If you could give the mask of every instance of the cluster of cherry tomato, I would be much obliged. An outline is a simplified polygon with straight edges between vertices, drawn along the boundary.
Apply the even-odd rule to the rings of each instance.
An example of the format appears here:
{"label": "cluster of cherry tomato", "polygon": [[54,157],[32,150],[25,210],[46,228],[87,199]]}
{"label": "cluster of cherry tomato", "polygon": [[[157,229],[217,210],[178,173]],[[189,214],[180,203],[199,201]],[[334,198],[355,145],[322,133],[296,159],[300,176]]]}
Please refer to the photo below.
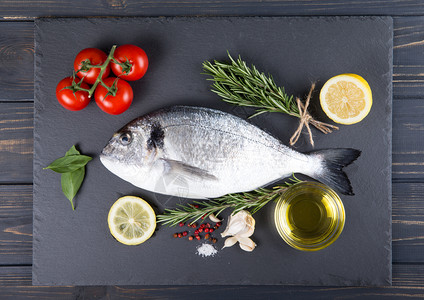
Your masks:
{"label": "cluster of cherry tomato", "polygon": [[[137,46],[133,45],[122,45],[117,48],[114,45],[108,55],[100,49],[94,48],[88,48],[79,52],[74,61],[74,76],[63,78],[56,87],[56,96],[60,104],[68,110],[77,111],[86,107],[90,101],[93,94],[97,105],[105,112],[114,115],[121,114],[129,108],[133,99],[133,91],[130,85],[127,81],[133,81],[142,78],[146,72],[148,67],[148,59],[144,50]],[[109,77],[111,70],[116,77]]]}

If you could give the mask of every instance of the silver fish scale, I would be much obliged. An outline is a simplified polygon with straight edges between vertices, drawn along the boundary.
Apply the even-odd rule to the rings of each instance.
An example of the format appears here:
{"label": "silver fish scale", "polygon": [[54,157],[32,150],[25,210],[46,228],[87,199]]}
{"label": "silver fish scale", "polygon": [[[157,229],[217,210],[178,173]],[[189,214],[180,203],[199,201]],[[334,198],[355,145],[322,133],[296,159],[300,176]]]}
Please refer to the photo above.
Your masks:
{"label": "silver fish scale", "polygon": [[[273,137],[255,126],[239,118],[226,113],[205,108],[175,107],[165,113],[156,115],[165,133],[163,158],[183,162],[206,171],[218,178],[216,182],[210,181],[206,184],[218,191],[223,187],[230,192],[252,189],[253,184],[255,189],[281,177],[289,175],[301,167],[297,161],[307,161],[306,156],[296,152],[285,146]],[[294,166],[297,162],[299,166]]]}

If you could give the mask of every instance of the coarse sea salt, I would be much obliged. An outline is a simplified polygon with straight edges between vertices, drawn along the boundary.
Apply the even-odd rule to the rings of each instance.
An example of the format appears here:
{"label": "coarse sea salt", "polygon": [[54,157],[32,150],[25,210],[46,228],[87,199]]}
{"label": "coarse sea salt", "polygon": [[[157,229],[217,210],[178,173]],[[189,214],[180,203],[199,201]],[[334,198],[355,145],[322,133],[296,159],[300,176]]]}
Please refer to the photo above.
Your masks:
{"label": "coarse sea salt", "polygon": [[203,243],[203,244],[197,247],[197,249],[196,254],[201,255],[199,256],[206,257],[213,256],[218,252],[213,245],[205,243]]}

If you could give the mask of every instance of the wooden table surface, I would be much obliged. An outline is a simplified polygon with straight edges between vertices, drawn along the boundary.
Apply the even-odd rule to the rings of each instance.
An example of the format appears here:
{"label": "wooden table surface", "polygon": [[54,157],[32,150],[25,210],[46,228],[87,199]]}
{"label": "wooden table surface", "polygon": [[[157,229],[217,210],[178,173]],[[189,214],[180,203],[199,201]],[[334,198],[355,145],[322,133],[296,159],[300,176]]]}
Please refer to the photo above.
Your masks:
{"label": "wooden table surface", "polygon": [[[424,298],[424,147],[422,136],[424,125],[424,2],[420,0],[337,0],[227,0],[145,0],[41,1],[0,1],[0,299],[167,299],[171,298],[184,299],[254,299],[355,298]],[[109,286],[83,287],[35,287],[31,285],[32,249],[32,170],[33,148],[33,90],[34,18],[47,16],[224,16],[229,15],[252,16],[317,15],[388,15],[394,17],[393,123],[393,159],[392,174],[393,188],[393,258],[393,287],[324,287],[274,286]]]}

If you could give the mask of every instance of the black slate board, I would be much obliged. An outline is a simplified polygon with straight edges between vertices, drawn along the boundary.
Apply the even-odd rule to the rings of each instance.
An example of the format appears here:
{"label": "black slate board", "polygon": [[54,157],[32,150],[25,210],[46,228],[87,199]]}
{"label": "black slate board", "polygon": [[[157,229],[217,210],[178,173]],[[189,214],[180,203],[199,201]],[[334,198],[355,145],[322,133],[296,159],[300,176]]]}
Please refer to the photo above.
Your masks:
{"label": "black slate board", "polygon": [[[36,19],[35,86],[33,280],[35,285],[190,284],[292,284],[315,285],[391,285],[391,149],[392,61],[392,19],[388,17],[251,18],[132,18]],[[328,136],[315,132],[316,149],[335,147],[352,147],[364,151],[360,159],[346,169],[356,195],[342,197],[346,211],[346,223],[343,233],[333,245],[321,251],[308,253],[295,250],[286,245],[278,235],[273,224],[273,203],[255,215],[257,227],[253,238],[259,246],[251,253],[244,252],[236,246],[218,252],[215,257],[203,258],[195,254],[197,242],[172,238],[172,234],[180,229],[160,226],[153,237],[140,246],[125,246],[115,241],[109,233],[106,220],[109,207],[122,195],[136,195],[145,198],[160,212],[187,200],[158,195],[136,188],[107,171],[101,164],[97,155],[115,131],[135,117],[168,105],[185,104],[212,107],[245,117],[253,111],[233,107],[220,101],[218,97],[209,91],[209,83],[202,73],[201,65],[204,60],[225,59],[227,49],[234,56],[241,54],[243,59],[274,75],[276,82],[285,87],[287,92],[300,96],[306,94],[312,81],[318,81],[318,89],[328,78],[341,73],[355,73],[364,76],[372,87],[374,104],[368,117],[358,124],[344,127]],[[74,56],[83,48],[97,47],[107,51],[112,44],[134,43],[144,48],[150,59],[149,71],[143,79],[133,84],[135,100],[130,110],[119,116],[107,115],[98,109],[94,102],[81,112],[70,112],[62,108],[55,99],[55,86],[60,79],[71,74]],[[74,213],[61,191],[59,174],[41,169],[65,153],[75,143],[83,153],[97,157],[89,165],[84,183],[76,199],[77,207]],[[256,118],[251,121],[281,139],[286,145],[297,124],[297,120],[284,115],[268,114]],[[299,151],[312,151],[304,134],[296,146]],[[317,105],[313,113],[326,121]],[[218,249],[223,246],[223,239],[219,238]],[[318,102],[318,93],[314,93],[314,102]]]}

